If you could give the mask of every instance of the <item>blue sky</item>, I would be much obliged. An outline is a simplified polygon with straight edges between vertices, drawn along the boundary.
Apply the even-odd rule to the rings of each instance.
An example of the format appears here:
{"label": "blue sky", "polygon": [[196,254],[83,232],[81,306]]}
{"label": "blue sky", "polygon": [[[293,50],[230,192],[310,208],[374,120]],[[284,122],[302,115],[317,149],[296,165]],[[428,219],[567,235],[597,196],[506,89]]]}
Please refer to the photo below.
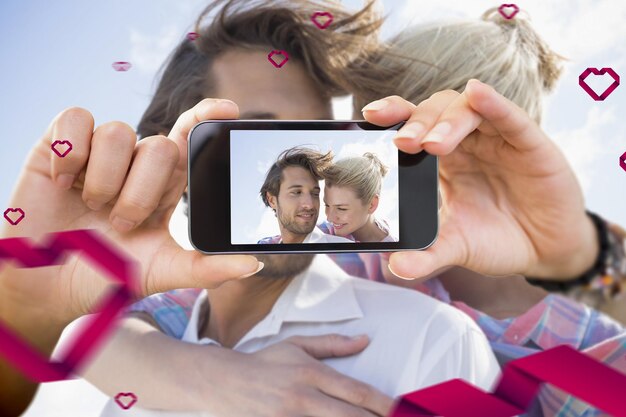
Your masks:
{"label": "blue sky", "polygon": [[[97,124],[120,119],[134,127],[147,105],[154,86],[154,75],[173,46],[191,29],[195,16],[206,4],[206,0],[135,0],[85,1],[1,0],[0,8],[0,55],[3,64],[0,68],[0,125],[2,129],[0,159],[0,207],[6,206],[26,155],[55,115],[68,106],[83,106],[93,113]],[[533,24],[555,50],[570,59],[554,94],[547,101],[544,128],[566,154],[581,182],[589,209],[626,226],[626,173],[618,166],[618,158],[626,149],[626,130],[623,125],[626,103],[626,85],[621,85],[604,102],[594,102],[578,85],[578,75],[587,67],[613,67],[622,77],[622,84],[626,83],[626,2],[619,0],[530,0],[516,3],[532,17]],[[383,0],[385,11],[389,17],[383,29],[383,37],[387,37],[410,25],[446,18],[476,18],[499,2],[472,0],[423,1],[419,0]],[[97,416],[104,398],[79,380],[47,385],[28,416],[64,417],[78,415],[85,417]],[[177,212],[172,231],[183,246],[187,237],[184,217]],[[133,66],[127,73],[114,72],[111,66],[113,61],[130,61]],[[337,105],[337,117],[350,118],[349,103],[344,100]],[[361,1],[347,0],[343,4],[353,7],[360,5]]]}

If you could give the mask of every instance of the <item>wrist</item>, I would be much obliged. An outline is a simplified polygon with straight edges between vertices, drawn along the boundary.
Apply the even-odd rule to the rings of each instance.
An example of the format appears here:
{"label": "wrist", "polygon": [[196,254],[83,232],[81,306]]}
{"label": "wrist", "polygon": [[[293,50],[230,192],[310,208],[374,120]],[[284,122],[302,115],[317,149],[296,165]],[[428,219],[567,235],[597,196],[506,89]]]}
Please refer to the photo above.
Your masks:
{"label": "wrist", "polygon": [[553,260],[550,265],[531,270],[524,276],[533,276],[530,279],[537,281],[546,280],[546,281],[566,283],[571,281],[575,281],[598,265],[601,248],[602,237],[596,222],[587,211],[582,221],[581,230],[581,236],[578,244],[566,254],[560,256],[558,260]]}

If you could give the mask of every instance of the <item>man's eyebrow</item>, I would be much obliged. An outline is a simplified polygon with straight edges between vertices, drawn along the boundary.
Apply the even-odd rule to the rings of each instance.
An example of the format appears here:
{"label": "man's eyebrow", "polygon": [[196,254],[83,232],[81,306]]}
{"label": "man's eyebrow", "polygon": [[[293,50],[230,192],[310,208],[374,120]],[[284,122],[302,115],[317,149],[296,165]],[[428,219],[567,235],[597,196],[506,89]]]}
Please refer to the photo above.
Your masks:
{"label": "man's eyebrow", "polygon": [[244,113],[239,117],[242,119],[266,119],[274,120],[278,119],[278,116],[274,113],[269,112],[253,111],[249,111]]}
{"label": "man's eyebrow", "polygon": [[[297,184],[294,185],[290,186],[289,185],[288,189],[297,188],[303,188],[303,185]],[[314,187],[315,190],[320,190],[322,189],[318,186]]]}

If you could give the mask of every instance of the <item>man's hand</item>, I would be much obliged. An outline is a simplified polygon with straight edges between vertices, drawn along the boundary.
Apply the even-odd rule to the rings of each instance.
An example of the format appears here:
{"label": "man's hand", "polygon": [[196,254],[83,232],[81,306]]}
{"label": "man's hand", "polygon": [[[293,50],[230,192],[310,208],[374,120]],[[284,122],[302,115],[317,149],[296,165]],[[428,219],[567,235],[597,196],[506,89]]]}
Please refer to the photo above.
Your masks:
{"label": "man's hand", "polygon": [[440,156],[440,181],[443,203],[440,212],[440,228],[437,240],[428,250],[393,254],[390,259],[390,268],[400,277],[421,278],[445,266],[458,265],[486,275],[522,274],[526,276],[560,279],[573,278],[592,266],[599,250],[595,228],[586,214],[582,193],[574,173],[557,147],[524,111],[488,86],[472,79],[463,93],[443,90],[416,106],[397,96],[389,97],[364,107],[364,117],[370,122],[385,126],[408,120],[396,136],[395,143],[404,152],[415,153],[423,151]]}
{"label": "man's hand", "polygon": [[[126,124],[119,122],[107,123],[93,130],[94,121],[91,113],[79,108],[71,108],[58,115],[31,153],[13,195],[10,206],[23,208],[27,214],[18,227],[6,227],[3,236],[38,236],[45,233],[70,229],[96,229],[141,263],[141,297],[177,288],[196,287],[212,288],[227,280],[253,273],[261,266],[253,256],[205,256],[196,251],[184,251],[170,235],[168,228],[170,218],[187,184],[187,134],[197,122],[209,119],[230,119],[238,117],[238,107],[230,101],[207,99],[181,115],[168,136],[152,136],[137,142],[135,132]],[[105,284],[95,279],[85,263],[74,258],[60,267],[24,270],[16,269],[1,275],[0,288],[12,296],[6,302],[27,305],[35,305],[45,311],[48,322],[66,324],[77,317],[90,312]],[[71,141],[74,150],[61,159],[51,151],[51,142],[60,138]]]}

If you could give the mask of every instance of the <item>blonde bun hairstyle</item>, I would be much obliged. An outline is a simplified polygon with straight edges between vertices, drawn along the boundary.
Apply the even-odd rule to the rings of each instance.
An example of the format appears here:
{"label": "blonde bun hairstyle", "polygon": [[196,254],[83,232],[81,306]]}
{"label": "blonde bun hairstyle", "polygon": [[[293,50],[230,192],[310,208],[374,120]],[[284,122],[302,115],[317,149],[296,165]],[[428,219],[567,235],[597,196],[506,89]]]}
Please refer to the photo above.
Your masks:
{"label": "blonde bun hairstyle", "polygon": [[324,171],[325,186],[330,187],[336,186],[341,187],[348,187],[354,190],[358,198],[365,204],[369,204],[375,196],[380,194],[382,186],[383,179],[388,172],[388,167],[384,165],[380,159],[373,153],[367,152],[362,156],[345,158],[336,162]]}
{"label": "blonde bun hairstyle", "polygon": [[468,19],[419,25],[404,30],[375,52],[361,57],[352,64],[350,75],[350,90],[355,92],[355,110],[359,111],[367,103],[391,95],[398,95],[416,104],[425,100],[438,91],[450,89],[462,92],[468,80],[474,78],[490,85],[503,95],[523,108],[537,123],[541,121],[543,97],[553,90],[562,72],[561,64],[564,58],[554,52],[535,30],[521,11],[513,19],[505,19],[495,7],[486,11],[480,19]]}

